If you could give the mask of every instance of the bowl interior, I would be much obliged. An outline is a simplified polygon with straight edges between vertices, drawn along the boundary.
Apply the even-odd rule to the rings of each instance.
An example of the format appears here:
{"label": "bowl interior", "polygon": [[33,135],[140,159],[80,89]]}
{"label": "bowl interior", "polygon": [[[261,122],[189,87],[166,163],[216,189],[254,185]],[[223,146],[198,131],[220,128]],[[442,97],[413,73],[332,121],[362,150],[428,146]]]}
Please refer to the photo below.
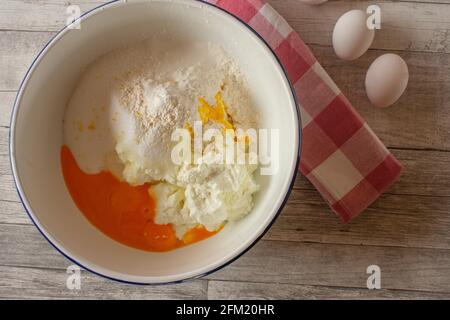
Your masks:
{"label": "bowl interior", "polygon": [[[253,243],[267,228],[282,205],[294,175],[298,154],[298,122],[294,98],[283,71],[269,49],[254,33],[233,17],[212,6],[191,0],[117,2],[94,11],[83,18],[80,30],[66,30],[59,34],[38,58],[20,92],[12,122],[12,162],[17,184],[25,205],[36,224],[48,239],[65,254],[85,267],[106,276],[131,282],[152,283],[175,281],[197,276],[215,269],[235,257]],[[90,224],[74,204],[65,186],[60,165],[60,150],[63,143],[63,119],[66,106],[76,83],[85,67],[99,56],[111,50],[162,33],[175,39],[216,42],[222,45],[238,63],[248,79],[252,98],[261,118],[261,128],[279,129],[279,169],[275,175],[260,177],[261,190],[255,200],[255,207],[247,217],[237,223],[229,224],[217,235],[205,241],[166,253],[151,253],[133,249],[111,240]]]}

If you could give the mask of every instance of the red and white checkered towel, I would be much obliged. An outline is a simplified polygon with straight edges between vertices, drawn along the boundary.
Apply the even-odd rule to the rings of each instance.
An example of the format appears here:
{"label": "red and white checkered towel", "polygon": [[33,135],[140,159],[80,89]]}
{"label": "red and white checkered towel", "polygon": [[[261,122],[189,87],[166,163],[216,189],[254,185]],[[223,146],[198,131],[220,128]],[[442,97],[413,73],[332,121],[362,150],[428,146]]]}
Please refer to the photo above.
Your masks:
{"label": "red and white checkered towel", "polygon": [[273,8],[263,0],[206,0],[233,14],[249,25],[267,41],[283,64],[294,87],[300,104],[303,131],[301,171],[314,185],[330,205],[333,210],[344,222],[348,222],[362,212],[374,201],[393,183],[398,179],[402,168],[400,164],[381,142],[353,107],[319,63],[299,36]]}

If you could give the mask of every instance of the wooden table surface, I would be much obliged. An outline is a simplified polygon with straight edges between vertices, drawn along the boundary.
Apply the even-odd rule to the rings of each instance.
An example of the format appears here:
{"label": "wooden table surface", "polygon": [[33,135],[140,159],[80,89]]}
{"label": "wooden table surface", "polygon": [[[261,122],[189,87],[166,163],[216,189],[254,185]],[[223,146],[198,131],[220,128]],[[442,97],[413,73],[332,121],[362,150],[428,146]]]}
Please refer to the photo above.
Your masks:
{"label": "wooden table surface", "polygon": [[[373,2],[359,1],[331,1],[321,6],[310,7],[295,0],[275,0],[269,1],[300,34],[338,85],[383,141],[405,166],[401,179],[357,220],[347,225],[342,225],[309,182],[299,176],[286,208],[264,239],[246,254],[226,268],[205,278],[176,285],[149,287],[128,286],[109,281],[83,271],[80,290],[66,289],[67,268],[71,263],[54,250],[39,233],[25,213],[14,187],[8,156],[9,119],[13,102],[21,80],[36,54],[65,22],[68,1],[52,0],[0,0],[0,298],[118,298],[169,299],[276,298],[284,299],[321,298],[450,298],[450,0],[377,1],[382,10],[382,29],[377,32],[373,46],[363,57],[351,63],[338,60],[330,46],[332,28],[338,17],[347,10],[358,8],[364,9]],[[410,82],[406,93],[394,107],[382,110],[372,107],[364,93],[364,75],[371,61],[385,52],[396,52],[407,61],[410,72]],[[366,269],[370,264],[381,267],[381,290],[368,290]],[[70,4],[79,4],[83,12],[107,1],[97,0],[71,0]]]}

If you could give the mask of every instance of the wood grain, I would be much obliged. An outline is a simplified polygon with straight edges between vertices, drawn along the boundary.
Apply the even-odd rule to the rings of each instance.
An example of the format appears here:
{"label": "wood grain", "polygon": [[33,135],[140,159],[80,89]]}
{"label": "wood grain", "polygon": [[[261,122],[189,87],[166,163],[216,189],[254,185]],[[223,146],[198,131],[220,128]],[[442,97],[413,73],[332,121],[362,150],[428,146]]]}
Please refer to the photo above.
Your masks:
{"label": "wood grain", "polygon": [[439,292],[450,294],[450,279],[447,275],[450,270],[450,250],[422,249],[371,246],[370,248],[358,245],[341,245],[287,242],[281,241],[261,241],[245,255],[226,268],[207,277],[208,279],[252,282],[294,284],[354,288],[366,288],[367,275],[366,271],[368,266],[377,265],[381,268],[382,278],[382,288],[388,289],[413,290]]}
{"label": "wood grain", "polygon": [[82,13],[94,8],[108,1],[106,0],[77,0],[68,2],[57,0],[3,0],[0,3],[0,29],[8,30],[37,31],[57,31],[65,26],[68,15],[66,11],[69,5],[76,5],[80,7]]}
{"label": "wood grain", "polygon": [[403,299],[407,300],[412,299],[450,299],[450,295],[443,293],[397,290],[368,290],[333,287],[313,286],[286,284],[259,283],[226,281],[209,281],[208,286],[208,298],[213,300],[232,299],[260,300],[273,299],[295,299],[299,300],[304,299],[336,299],[340,300],[357,299],[367,300],[374,299]]}
{"label": "wood grain", "polygon": [[16,91],[11,91],[13,92],[0,92],[0,127],[9,128],[10,124],[11,113],[14,102],[16,95]]}
{"label": "wood grain", "polygon": [[448,18],[450,14],[450,8],[447,4],[379,1],[333,1],[321,6],[295,5],[299,1],[293,0],[279,0],[271,2],[275,9],[282,14],[295,30],[297,30],[307,44],[329,45],[333,28],[338,18],[347,11],[353,9],[360,9],[365,11],[369,4],[377,4],[381,9],[381,30],[377,31],[372,48],[376,49],[410,51],[437,52],[449,52],[450,39],[448,33],[450,22]]}
{"label": "wood grain", "polygon": [[[312,44],[329,45],[331,32],[336,21],[340,15],[349,10],[357,8],[365,10],[369,4],[378,4],[382,11],[382,31],[378,32],[373,48],[380,49],[418,51],[435,52],[450,52],[450,39],[447,31],[450,27],[449,15],[450,17],[450,6],[442,3],[427,3],[376,1],[331,1],[325,5],[319,6],[311,6],[303,4],[296,0],[273,0],[269,1],[289,22],[293,28],[297,30],[306,42]],[[65,25],[67,17],[66,9],[69,3],[55,0],[31,1],[1,0],[0,5],[0,30],[51,31],[58,31]],[[78,5],[82,13],[108,1],[96,0],[77,0],[70,1],[70,5]]]}
{"label": "wood grain", "polygon": [[[309,182],[303,176],[297,179],[290,200],[277,221],[263,240],[241,258],[223,270],[204,279],[173,286],[153,287],[135,287],[116,284],[83,271],[81,291],[70,291],[65,288],[66,268],[71,263],[54,250],[37,231],[24,211],[15,189],[8,158],[8,141],[11,107],[23,76],[36,55],[50,38],[65,24],[67,5],[79,5],[84,12],[106,1],[102,0],[75,0],[68,2],[56,0],[1,0],[0,5],[0,249],[0,298],[21,298],[56,299],[66,298],[109,299],[293,299],[320,299],[324,298],[357,299],[450,299],[450,37],[450,0],[370,1],[332,1],[320,6],[303,5],[296,0],[269,0],[310,46],[317,58],[373,129],[405,167],[400,180],[355,221],[347,225],[342,225]],[[329,44],[334,23],[343,12],[355,8],[364,9],[374,2],[382,7],[382,30],[378,31],[372,49],[361,58],[351,63],[338,60]],[[377,56],[394,50],[407,61],[410,72],[410,82],[407,91],[394,107],[382,110],[371,107],[364,92],[364,77],[368,66]],[[382,272],[382,290],[370,291],[366,289],[366,268],[372,264],[380,265]]]}
{"label": "wood grain", "polygon": [[[450,277],[446,276],[450,270],[450,250],[424,249],[372,246],[370,248],[358,245],[300,243],[289,241],[261,241],[252,249],[238,260],[222,270],[207,277],[207,279],[253,282],[295,284],[340,287],[365,289],[366,285],[366,270],[368,266],[374,264],[380,266],[383,275],[382,286],[385,289],[416,290],[446,293],[450,293]],[[0,225],[0,247],[3,247],[0,265],[6,266],[59,269],[64,270],[70,263],[51,247],[38,232],[34,226],[24,225]],[[15,246],[7,245],[14,242]]]}
{"label": "wood grain", "polygon": [[185,283],[166,286],[128,286],[98,277],[88,272],[82,271],[80,290],[70,290],[66,288],[67,274],[65,269],[58,270],[34,268],[8,267],[0,266],[0,298],[17,299],[100,299],[138,299],[143,300],[174,299],[206,299],[207,281],[203,280],[190,281]]}
{"label": "wood grain", "polygon": [[7,224],[25,224],[29,225],[32,223],[30,219],[27,214],[26,214],[22,204],[20,202],[16,201],[0,200],[0,223]]}
{"label": "wood grain", "polygon": [[48,32],[28,32],[6,31],[0,31],[0,91],[14,91],[18,90],[20,84],[26,72],[34,59],[54,33]]}
{"label": "wood grain", "polygon": [[431,248],[450,249],[450,215],[448,211],[450,204],[450,198],[425,197],[398,195],[384,195],[377,201],[358,218],[350,224],[344,225],[336,218],[330,219],[333,214],[316,191],[295,190],[285,208],[275,224],[269,231],[264,239],[289,241],[342,244],[394,246],[410,248]]}

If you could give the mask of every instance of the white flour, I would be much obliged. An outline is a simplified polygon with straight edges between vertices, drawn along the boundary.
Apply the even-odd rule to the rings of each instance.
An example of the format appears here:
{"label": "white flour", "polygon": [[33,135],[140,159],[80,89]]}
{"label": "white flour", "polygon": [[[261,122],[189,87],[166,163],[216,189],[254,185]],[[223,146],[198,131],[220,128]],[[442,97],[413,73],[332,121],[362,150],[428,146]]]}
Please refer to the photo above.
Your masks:
{"label": "white flour", "polygon": [[[174,183],[176,170],[171,160],[171,152],[174,144],[171,140],[171,134],[175,128],[183,128],[187,123],[191,124],[200,119],[198,113],[198,99],[202,96],[213,102],[215,94],[223,87],[223,99],[228,102],[229,107],[228,111],[236,126],[246,128],[255,127],[256,119],[252,110],[244,79],[236,65],[220,47],[205,43],[200,43],[184,47],[183,54],[173,58],[174,51],[169,54],[165,52],[157,57],[158,64],[136,69],[123,75],[118,82],[118,88],[121,93],[120,104],[133,114],[136,121],[136,134],[135,141],[126,140],[118,143],[116,150],[120,158],[125,165],[124,177],[130,184],[141,184],[145,182],[164,180]],[[175,67],[171,65],[175,60],[179,64]]]}

